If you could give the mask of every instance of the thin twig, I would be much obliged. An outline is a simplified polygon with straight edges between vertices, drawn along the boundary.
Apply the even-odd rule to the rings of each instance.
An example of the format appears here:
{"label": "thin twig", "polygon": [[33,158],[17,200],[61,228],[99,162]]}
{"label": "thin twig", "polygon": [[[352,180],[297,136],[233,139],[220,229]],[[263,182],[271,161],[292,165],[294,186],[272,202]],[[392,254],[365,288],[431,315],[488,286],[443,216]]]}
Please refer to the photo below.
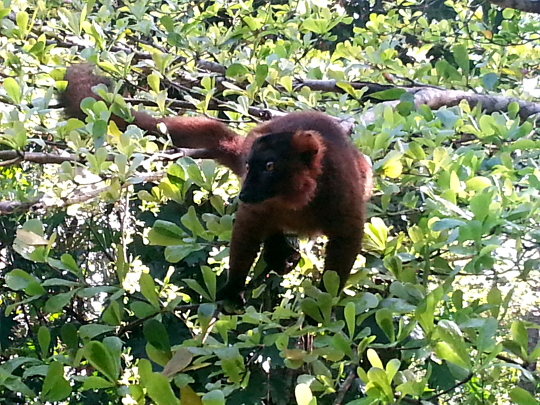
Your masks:
{"label": "thin twig", "polygon": [[341,405],[344,398],[352,383],[356,377],[356,370],[354,369],[349,372],[349,373],[347,377],[338,391],[338,394],[335,401],[334,401],[333,405]]}

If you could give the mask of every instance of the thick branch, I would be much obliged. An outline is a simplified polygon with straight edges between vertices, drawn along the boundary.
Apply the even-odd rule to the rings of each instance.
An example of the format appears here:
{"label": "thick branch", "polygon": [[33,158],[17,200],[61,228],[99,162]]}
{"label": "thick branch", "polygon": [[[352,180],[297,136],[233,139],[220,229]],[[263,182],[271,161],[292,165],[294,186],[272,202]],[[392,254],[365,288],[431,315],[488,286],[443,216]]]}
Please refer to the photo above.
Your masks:
{"label": "thick branch", "polygon": [[[74,154],[62,155],[40,152],[22,152],[11,150],[6,151],[0,151],[0,167],[13,165],[24,161],[39,164],[60,164],[64,162],[71,162],[86,163],[85,159]],[[172,148],[163,153],[157,153],[152,155],[153,160],[169,161],[178,159],[182,157],[203,158],[213,158],[216,156],[210,156],[212,153],[205,149]],[[114,161],[115,155],[107,155],[107,161]]]}
{"label": "thick branch", "polygon": [[[480,103],[483,111],[488,114],[501,111],[506,112],[510,103],[517,102],[520,108],[519,115],[521,119],[526,119],[532,115],[540,113],[540,104],[510,97],[500,96],[494,96],[474,93],[457,90],[446,90],[435,88],[426,87],[419,88],[417,87],[403,90],[414,95],[414,103],[417,108],[423,105],[429,106],[432,110],[436,110],[442,107],[450,107],[458,105],[462,101],[466,101],[473,107]],[[374,111],[375,107],[372,107],[359,117],[366,124],[373,122],[376,118]],[[383,102],[382,104],[394,107],[400,102],[399,100]]]}
{"label": "thick branch", "polygon": [[507,111],[509,104],[513,102],[517,102],[520,108],[519,115],[523,119],[540,112],[540,104],[526,101],[516,98],[501,96],[494,96],[483,94],[479,94],[456,90],[444,90],[433,88],[417,88],[410,91],[414,93],[416,106],[426,105],[433,109],[438,109],[444,106],[449,107],[457,105],[463,100],[466,100],[471,106],[475,106],[480,103],[484,111],[488,114],[499,111]]}
{"label": "thick branch", "polygon": [[[44,197],[43,196],[30,202],[6,201],[0,202],[0,215],[11,214],[15,212],[22,212],[34,209],[33,210],[51,207],[64,207],[85,202],[86,202],[97,197],[108,190],[110,186],[105,186],[94,188],[88,191],[81,191],[82,188],[77,189],[77,193],[70,197],[63,198],[59,203],[47,205],[43,202]],[[136,177],[143,180],[138,182],[155,182],[162,179],[167,174],[159,172],[161,173],[137,173]],[[133,184],[128,181],[121,186],[124,188],[131,186]]]}
{"label": "thick branch", "polygon": [[7,150],[5,151],[0,151],[0,167],[12,165],[23,161],[41,164],[60,164],[66,161],[83,161],[74,154],[64,155],[60,155],[51,153],[31,152],[22,152],[11,150]]}
{"label": "thick branch", "polygon": [[514,9],[520,11],[533,13],[540,14],[540,1],[534,0],[487,0],[491,3],[501,7],[502,8],[509,8]]}
{"label": "thick branch", "polygon": [[226,71],[226,67],[218,63],[202,59],[197,61],[197,66],[202,69],[205,70],[212,72],[217,73],[224,75]]}
{"label": "thick branch", "polygon": [[[326,80],[304,79],[300,79],[293,82],[294,87],[297,88],[304,86],[309,88],[313,91],[333,92],[340,93],[346,93],[342,88],[338,86],[338,81],[332,79]],[[392,85],[380,84],[368,82],[357,81],[355,82],[344,82],[356,90],[366,89],[365,95],[372,94],[378,92],[394,88],[396,87]]]}

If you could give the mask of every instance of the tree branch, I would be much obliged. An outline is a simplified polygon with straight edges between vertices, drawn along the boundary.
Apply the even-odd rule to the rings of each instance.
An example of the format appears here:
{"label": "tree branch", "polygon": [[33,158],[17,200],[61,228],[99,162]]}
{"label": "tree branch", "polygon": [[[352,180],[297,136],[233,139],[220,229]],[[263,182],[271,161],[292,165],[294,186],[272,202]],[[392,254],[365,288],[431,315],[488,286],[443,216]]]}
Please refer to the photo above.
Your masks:
{"label": "tree branch", "polygon": [[458,383],[451,387],[441,392],[431,396],[424,400],[430,402],[438,398],[443,395],[451,392],[470,381],[473,377],[473,373],[470,373],[466,378],[458,382]]}
{"label": "tree branch", "polygon": [[[479,94],[457,90],[447,90],[428,87],[403,88],[405,91],[414,95],[414,103],[417,108],[425,104],[433,110],[436,110],[442,107],[450,107],[458,105],[462,101],[466,101],[473,107],[480,103],[483,110],[487,115],[494,112],[506,112],[510,103],[515,102],[520,106],[519,116],[523,120],[535,114],[540,113],[540,104],[511,97],[499,96],[493,96],[485,94]],[[371,107],[364,113],[360,118],[366,125],[376,120],[375,107]],[[401,101],[395,100],[382,103],[393,108]]]}
{"label": "tree branch", "polygon": [[0,167],[12,165],[24,161],[41,164],[60,164],[66,161],[84,161],[73,154],[65,155],[60,155],[51,153],[31,152],[24,152],[12,150],[7,150],[3,151],[0,151]]}
{"label": "tree branch", "polygon": [[509,8],[514,9],[520,11],[533,13],[540,14],[540,2],[536,0],[487,0],[491,3],[501,7],[502,8]]}
{"label": "tree branch", "polygon": [[341,405],[346,394],[355,378],[356,378],[356,372],[353,368],[349,373],[347,377],[344,381],[341,387],[339,388],[337,397],[333,403],[333,405]]}
{"label": "tree branch", "polygon": [[[0,151],[0,167],[13,165],[24,161],[39,164],[60,164],[64,162],[72,162],[85,163],[87,159],[74,154],[60,155],[51,153],[39,152],[24,152],[11,150]],[[211,159],[215,158],[214,153],[206,149],[172,148],[160,153],[156,153],[151,156],[152,160],[170,161],[178,159],[182,157],[191,157],[195,159]],[[111,154],[107,156],[107,161],[114,161],[115,155]]]}
{"label": "tree branch", "polygon": [[[98,188],[94,188],[88,191],[81,191],[81,188],[77,189],[78,192],[73,196],[64,198],[57,204],[48,205],[42,201],[44,196],[42,196],[30,202],[6,201],[0,202],[0,215],[4,215],[11,214],[15,212],[23,212],[33,209],[37,209],[53,207],[64,207],[85,202],[97,197],[102,193],[108,190],[110,186],[106,185]],[[136,177],[142,180],[137,183],[151,182],[155,182],[165,177],[166,173],[162,172],[156,173],[137,173]],[[130,187],[128,186],[134,185],[128,181],[123,184],[122,188]]]}

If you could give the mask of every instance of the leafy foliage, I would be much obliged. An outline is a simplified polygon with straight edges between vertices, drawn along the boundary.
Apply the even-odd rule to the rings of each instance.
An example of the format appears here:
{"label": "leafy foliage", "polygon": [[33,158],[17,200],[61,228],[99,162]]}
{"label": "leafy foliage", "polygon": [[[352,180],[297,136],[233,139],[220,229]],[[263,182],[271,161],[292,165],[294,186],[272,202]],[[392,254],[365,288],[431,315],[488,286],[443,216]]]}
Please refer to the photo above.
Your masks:
{"label": "leafy foliage", "polygon": [[[528,366],[538,360],[540,349],[529,344],[528,329],[536,329],[526,305],[536,302],[539,240],[540,142],[533,121],[520,120],[517,102],[490,116],[462,101],[437,110],[415,105],[412,95],[396,85],[432,85],[528,99],[536,95],[539,22],[515,11],[459,2],[425,8],[425,2],[333,2],[324,0],[177,2],[46,1],[1,2],[0,201],[0,228],[0,403],[45,402],[79,404],[115,403],[134,404],[343,404],[358,405],[404,403],[536,403],[536,376]],[[245,133],[268,111],[318,109],[336,117],[354,119],[353,141],[373,162],[376,180],[363,249],[344,293],[337,295],[335,274],[323,277],[327,292],[320,292],[321,243],[300,240],[303,257],[298,269],[283,279],[272,273],[262,284],[250,284],[246,314],[227,317],[216,312],[216,291],[223,285],[239,181],[212,161],[198,162],[166,152],[167,139],[157,139],[132,126],[122,133],[110,119],[111,113],[130,118],[124,95],[133,106],[161,115],[181,113],[216,117]],[[104,101],[83,100],[86,121],[62,118],[54,95],[65,88],[64,66],[83,60],[96,64],[120,85],[95,89]],[[311,90],[306,80],[335,81],[335,89]],[[374,105],[375,120],[364,120],[366,109]],[[379,92],[357,82],[381,85]],[[64,159],[48,162],[51,153]]]}

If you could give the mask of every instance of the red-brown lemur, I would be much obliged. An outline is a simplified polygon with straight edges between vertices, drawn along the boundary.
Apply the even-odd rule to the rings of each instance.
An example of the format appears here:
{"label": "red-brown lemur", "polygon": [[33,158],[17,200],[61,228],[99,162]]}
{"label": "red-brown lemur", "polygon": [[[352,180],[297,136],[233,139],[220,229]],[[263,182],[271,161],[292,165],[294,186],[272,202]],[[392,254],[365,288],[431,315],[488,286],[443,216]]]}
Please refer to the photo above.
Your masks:
{"label": "red-brown lemur", "polygon": [[[230,246],[230,265],[227,284],[218,292],[218,299],[223,299],[236,306],[243,304],[242,296],[248,273],[263,243],[263,256],[269,269],[281,274],[291,270],[298,262],[300,254],[287,243],[285,234],[292,233],[309,236],[326,235],[328,239],[326,247],[325,270],[334,270],[340,275],[340,288],[343,288],[356,258],[361,249],[366,206],[372,187],[372,173],[370,165],[353,144],[336,120],[320,112],[294,112],[271,120],[255,127],[244,138],[219,121],[203,117],[172,116],[158,119],[144,112],[132,111],[134,118],[133,124],[144,130],[158,134],[158,124],[165,125],[175,147],[205,149],[200,157],[211,158],[228,167],[243,180]],[[83,119],[85,115],[80,108],[81,101],[87,97],[99,98],[92,91],[92,87],[101,83],[109,85],[111,81],[93,73],[93,67],[85,63],[68,67],[65,78],[69,82],[62,98],[68,116]],[[123,129],[127,122],[113,115],[113,120]]]}

